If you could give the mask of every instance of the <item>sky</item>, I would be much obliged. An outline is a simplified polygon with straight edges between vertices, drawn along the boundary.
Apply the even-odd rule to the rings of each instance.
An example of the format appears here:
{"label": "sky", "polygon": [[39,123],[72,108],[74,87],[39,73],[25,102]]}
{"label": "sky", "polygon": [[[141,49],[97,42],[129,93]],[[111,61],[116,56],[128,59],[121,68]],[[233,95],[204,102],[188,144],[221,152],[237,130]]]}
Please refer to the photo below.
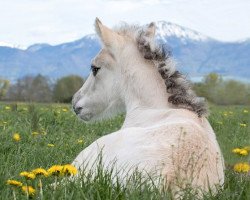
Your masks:
{"label": "sky", "polygon": [[85,35],[94,33],[94,21],[96,17],[99,17],[103,23],[111,27],[122,21],[132,23],[145,24],[154,21],[169,21],[202,33],[207,36],[223,41],[233,41],[244,40],[250,37],[250,0],[0,0],[0,43],[9,43],[26,47],[35,43],[48,43],[54,45],[79,39]]}

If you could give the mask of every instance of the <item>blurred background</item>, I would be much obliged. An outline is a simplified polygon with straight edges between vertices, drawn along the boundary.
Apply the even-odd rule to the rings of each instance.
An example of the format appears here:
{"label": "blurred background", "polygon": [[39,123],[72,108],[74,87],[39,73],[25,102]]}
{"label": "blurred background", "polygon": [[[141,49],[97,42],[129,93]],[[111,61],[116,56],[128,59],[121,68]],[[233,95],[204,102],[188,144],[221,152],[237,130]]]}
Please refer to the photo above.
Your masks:
{"label": "blurred background", "polygon": [[91,60],[100,49],[100,43],[94,32],[94,24],[95,17],[99,17],[104,24],[111,27],[123,22],[145,25],[153,21],[157,24],[157,40],[167,45],[172,52],[173,56],[177,62],[178,69],[185,74],[193,82],[193,86],[198,95],[205,97],[212,103],[224,105],[233,104],[241,104],[250,105],[250,15],[250,1],[244,0],[148,0],[139,0],[135,1],[129,0],[12,0],[8,1],[0,0],[0,101],[55,102],[70,102],[73,94],[81,87],[90,72],[90,66]]}

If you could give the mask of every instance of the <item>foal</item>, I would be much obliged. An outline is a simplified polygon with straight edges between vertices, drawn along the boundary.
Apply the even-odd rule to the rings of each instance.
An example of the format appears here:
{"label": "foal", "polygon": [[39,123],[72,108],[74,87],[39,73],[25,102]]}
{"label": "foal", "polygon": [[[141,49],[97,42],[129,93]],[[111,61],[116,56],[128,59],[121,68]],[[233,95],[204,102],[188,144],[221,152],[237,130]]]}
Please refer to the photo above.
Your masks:
{"label": "foal", "polygon": [[188,185],[195,189],[209,190],[216,191],[216,185],[222,185],[224,181],[224,161],[214,132],[206,118],[206,106],[202,99],[197,97],[183,75],[176,71],[175,66],[168,52],[164,51],[164,47],[158,46],[155,40],[155,26],[153,22],[146,27],[124,25],[111,31],[96,18],[95,24],[96,32],[101,40],[103,47],[97,56],[93,59],[91,67],[92,72],[80,90],[73,96],[73,107],[77,115],[84,121],[96,121],[126,111],[126,117],[122,128],[118,131],[109,134],[98,139],[80,153],[72,163],[81,170],[95,170],[98,164],[96,160],[101,152],[104,169],[108,170],[111,163],[115,160],[115,167],[121,180],[131,174],[132,169],[136,169],[145,174],[149,174],[155,177],[163,177],[165,185],[175,192],[187,187]]}

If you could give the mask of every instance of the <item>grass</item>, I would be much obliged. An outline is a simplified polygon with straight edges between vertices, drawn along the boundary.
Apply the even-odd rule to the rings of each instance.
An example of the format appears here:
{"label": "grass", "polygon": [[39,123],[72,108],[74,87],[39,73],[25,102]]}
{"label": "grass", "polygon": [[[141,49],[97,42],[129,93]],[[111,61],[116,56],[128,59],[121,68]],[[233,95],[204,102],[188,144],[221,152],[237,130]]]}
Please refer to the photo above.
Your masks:
{"label": "grass", "polygon": [[[123,121],[123,116],[119,116],[111,120],[93,124],[85,124],[78,120],[75,115],[71,112],[69,105],[31,104],[8,104],[0,103],[0,199],[13,199],[13,193],[11,187],[5,184],[7,179],[15,179],[25,181],[18,175],[22,171],[28,171],[39,167],[48,168],[56,164],[66,164],[71,163],[78,153],[90,144],[96,139],[104,135],[119,129]],[[250,107],[233,106],[227,107],[212,106],[211,113],[209,119],[215,131],[225,159],[226,167],[226,179],[224,187],[216,197],[204,194],[204,199],[241,199],[243,200],[250,199],[250,175],[245,173],[240,174],[233,171],[233,164],[240,162],[249,162],[249,156],[240,156],[232,153],[232,149],[236,147],[250,146]],[[100,170],[97,175],[93,180],[87,177],[76,182],[69,182],[62,185],[58,186],[56,190],[52,189],[51,185],[54,181],[54,177],[50,177],[43,180],[43,198],[38,191],[34,199],[69,199],[75,200],[80,199],[168,199],[172,199],[167,191],[161,191],[143,182],[138,175],[132,182],[131,186],[123,187],[118,182],[114,184],[111,183],[111,175]],[[27,199],[27,197],[20,192],[16,190],[16,199]],[[14,133],[20,133],[21,139],[18,143],[12,139]],[[29,183],[38,188],[38,179]],[[188,196],[184,199],[192,199],[192,197]]]}

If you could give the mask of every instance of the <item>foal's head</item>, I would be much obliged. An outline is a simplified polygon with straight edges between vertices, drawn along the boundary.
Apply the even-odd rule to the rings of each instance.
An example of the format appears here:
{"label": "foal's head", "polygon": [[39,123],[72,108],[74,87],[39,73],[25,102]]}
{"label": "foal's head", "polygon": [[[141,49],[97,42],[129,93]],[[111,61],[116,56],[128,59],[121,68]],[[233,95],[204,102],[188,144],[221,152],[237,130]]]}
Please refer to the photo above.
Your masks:
{"label": "foal's head", "polygon": [[[115,113],[123,111],[125,107],[124,102],[121,97],[122,90],[121,81],[122,65],[126,65],[128,59],[132,59],[135,55],[140,53],[135,51],[137,49],[131,38],[125,37],[121,34],[116,31],[110,29],[104,25],[96,18],[95,25],[96,32],[100,39],[102,43],[102,48],[96,57],[92,61],[91,68],[92,72],[90,74],[88,78],[80,90],[74,95],[73,102],[72,101],[74,110],[79,117],[85,121],[91,121],[99,119]],[[130,47],[135,46],[135,49]]]}

